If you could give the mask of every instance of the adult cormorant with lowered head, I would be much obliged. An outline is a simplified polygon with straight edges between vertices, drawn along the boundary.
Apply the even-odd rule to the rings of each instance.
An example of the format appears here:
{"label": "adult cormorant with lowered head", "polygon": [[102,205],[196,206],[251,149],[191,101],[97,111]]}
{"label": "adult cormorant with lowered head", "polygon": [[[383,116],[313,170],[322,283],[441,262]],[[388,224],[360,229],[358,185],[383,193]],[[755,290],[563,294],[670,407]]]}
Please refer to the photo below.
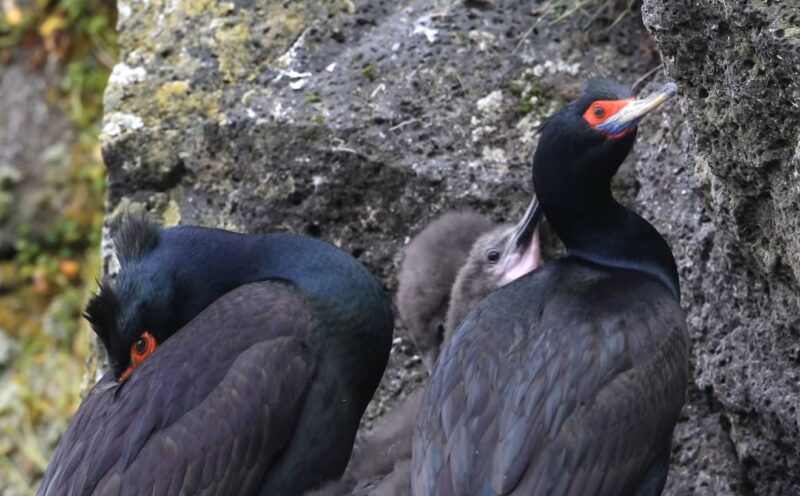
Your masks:
{"label": "adult cormorant with lowered head", "polygon": [[115,246],[122,267],[114,283],[107,280],[87,308],[87,316],[108,352],[112,370],[99,381],[73,418],[50,463],[38,492],[42,495],[135,494],[175,495],[179,494],[298,495],[340,475],[347,465],[360,419],[383,374],[391,347],[393,320],[387,297],[376,279],[354,257],[326,242],[290,234],[248,235],[191,226],[160,229],[141,219],[127,218],[116,235]]}

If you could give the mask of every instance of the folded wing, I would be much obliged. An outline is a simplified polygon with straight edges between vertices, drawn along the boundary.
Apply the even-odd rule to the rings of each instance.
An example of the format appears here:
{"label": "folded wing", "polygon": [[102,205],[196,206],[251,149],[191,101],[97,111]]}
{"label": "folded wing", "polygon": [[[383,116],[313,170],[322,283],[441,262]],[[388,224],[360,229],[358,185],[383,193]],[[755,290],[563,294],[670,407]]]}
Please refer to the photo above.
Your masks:
{"label": "folded wing", "polygon": [[314,367],[311,350],[308,308],[302,294],[284,282],[262,282],[242,286],[220,298],[161,346],[121,385],[109,373],[96,386],[82,404],[59,445],[38,492],[43,495],[204,494],[256,494],[275,459],[291,437]]}

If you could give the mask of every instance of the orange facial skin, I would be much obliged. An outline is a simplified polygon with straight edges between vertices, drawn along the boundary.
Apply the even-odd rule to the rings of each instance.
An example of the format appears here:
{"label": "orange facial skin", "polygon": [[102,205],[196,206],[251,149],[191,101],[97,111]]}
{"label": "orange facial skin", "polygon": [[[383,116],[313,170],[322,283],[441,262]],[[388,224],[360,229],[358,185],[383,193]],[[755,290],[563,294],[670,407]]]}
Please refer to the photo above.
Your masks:
{"label": "orange facial skin", "polygon": [[144,331],[138,340],[131,345],[131,351],[130,355],[131,359],[131,365],[122,373],[118,379],[120,383],[124,381],[128,378],[135,368],[139,366],[144,360],[154,352],[157,347],[157,343],[152,334],[147,331]]}
{"label": "orange facial skin", "polygon": [[596,127],[617,114],[623,108],[636,99],[634,98],[620,100],[602,100],[593,102],[583,115],[584,120],[591,126],[609,137],[614,139],[623,137],[628,135],[635,131],[635,127],[618,134],[611,135]]}

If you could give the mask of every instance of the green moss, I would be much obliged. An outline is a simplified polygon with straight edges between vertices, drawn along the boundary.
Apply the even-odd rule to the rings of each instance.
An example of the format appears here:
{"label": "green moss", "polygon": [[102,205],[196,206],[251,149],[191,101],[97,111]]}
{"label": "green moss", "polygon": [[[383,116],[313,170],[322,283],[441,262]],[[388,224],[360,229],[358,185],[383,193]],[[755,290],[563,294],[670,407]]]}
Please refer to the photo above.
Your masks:
{"label": "green moss", "polygon": [[525,99],[521,101],[516,110],[518,115],[523,116],[530,114],[534,110],[535,106],[531,99]]}
{"label": "green moss", "polygon": [[515,80],[508,83],[508,88],[511,93],[519,98],[519,102],[516,109],[517,115],[521,117],[531,114],[538,108],[542,108],[542,102],[550,100],[539,85],[529,83],[524,80]]}
{"label": "green moss", "polygon": [[316,126],[312,126],[304,130],[303,134],[305,139],[310,142],[314,142],[319,140],[322,134],[320,127]]}
{"label": "green moss", "polygon": [[508,83],[507,88],[510,93],[516,97],[521,97],[525,88],[523,84],[518,81],[513,81],[513,80]]}
{"label": "green moss", "polygon": [[305,98],[305,101],[310,104],[315,104],[320,103],[322,102],[322,98],[320,94],[315,92],[312,93],[308,94],[307,94]]}
{"label": "green moss", "polygon": [[14,198],[12,194],[8,192],[4,191],[0,191],[0,223],[4,223],[8,218],[13,209]]}
{"label": "green moss", "polygon": [[545,93],[539,85],[534,84],[527,88],[526,95],[529,98],[535,97],[538,98],[546,98]]}
{"label": "green moss", "polygon": [[[24,41],[26,45],[36,44],[44,50],[50,52],[67,65],[61,88],[64,98],[61,103],[68,115],[82,128],[88,128],[102,113],[102,92],[109,74],[109,67],[117,57],[115,24],[116,20],[115,2],[107,0],[59,0],[48,2],[33,2],[23,10],[16,8],[20,18],[16,20],[0,15],[0,48],[14,49]],[[67,52],[63,47],[70,47]]]}
{"label": "green moss", "polygon": [[363,76],[371,81],[375,81],[379,78],[378,67],[374,64],[370,63],[363,68],[361,72]]}

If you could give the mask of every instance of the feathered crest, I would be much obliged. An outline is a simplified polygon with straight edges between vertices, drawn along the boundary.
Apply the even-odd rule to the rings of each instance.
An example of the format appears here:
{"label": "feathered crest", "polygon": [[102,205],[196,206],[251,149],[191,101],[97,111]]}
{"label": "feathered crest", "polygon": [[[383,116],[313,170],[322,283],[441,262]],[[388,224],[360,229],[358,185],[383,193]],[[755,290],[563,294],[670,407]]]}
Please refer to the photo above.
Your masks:
{"label": "feathered crest", "polygon": [[112,237],[118,259],[122,265],[142,257],[156,248],[158,241],[158,227],[153,223],[143,214],[124,214],[112,229],[113,232]]}
{"label": "feathered crest", "polygon": [[120,310],[120,303],[108,280],[104,280],[99,286],[99,291],[91,297],[85,311],[84,316],[91,325],[93,330],[103,342],[107,344],[111,334],[116,328],[117,316]]}

